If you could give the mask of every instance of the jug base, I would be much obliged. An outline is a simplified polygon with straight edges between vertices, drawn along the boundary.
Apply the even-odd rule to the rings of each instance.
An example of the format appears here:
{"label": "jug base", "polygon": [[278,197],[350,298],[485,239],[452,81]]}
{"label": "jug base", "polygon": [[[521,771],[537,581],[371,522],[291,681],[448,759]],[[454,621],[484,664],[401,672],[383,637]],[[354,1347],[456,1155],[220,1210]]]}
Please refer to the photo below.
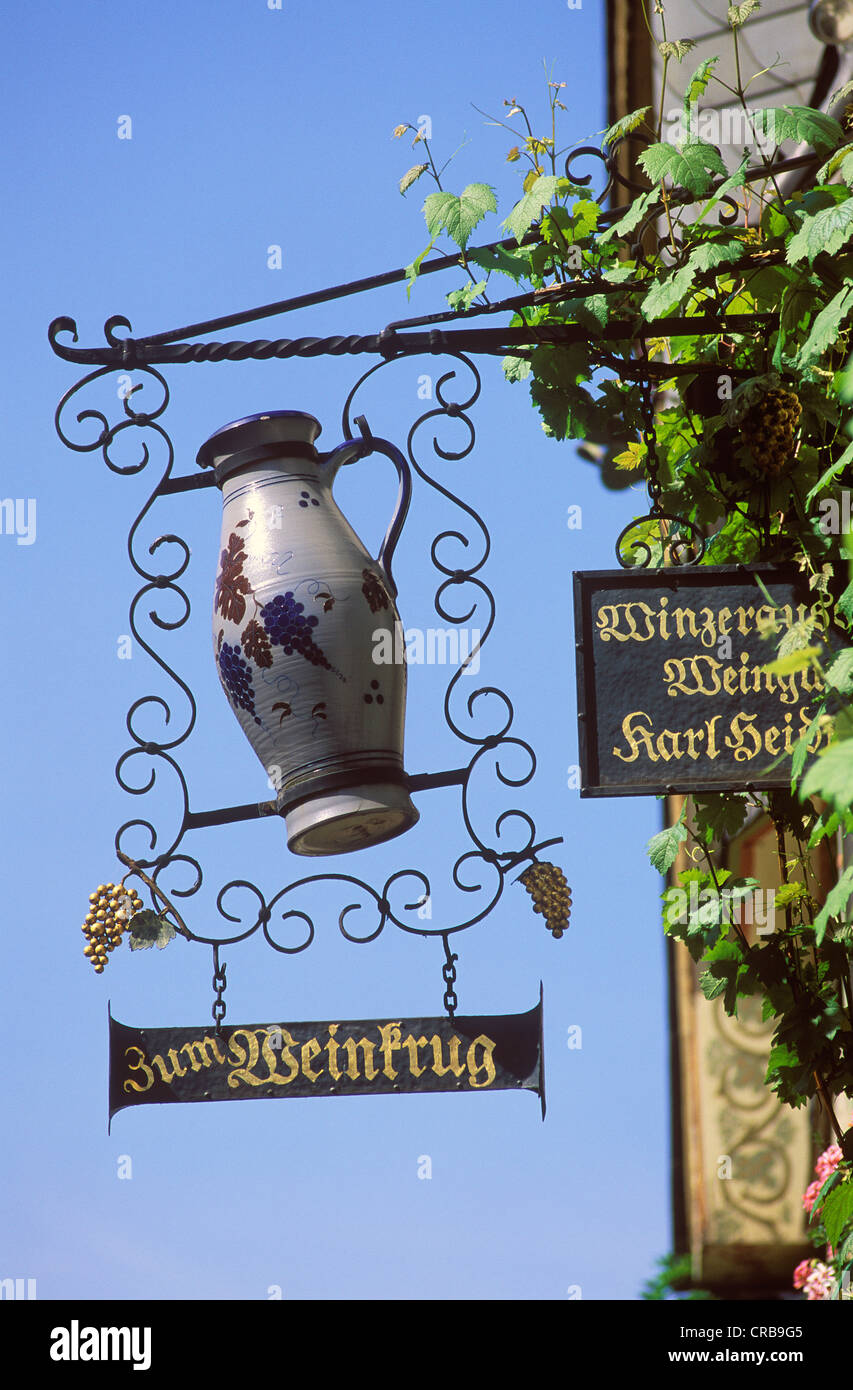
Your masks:
{"label": "jug base", "polygon": [[374,783],[353,787],[303,802],[285,813],[288,847],[295,854],[314,857],[346,853],[381,843],[403,834],[419,820],[419,814],[404,787],[393,783]]}

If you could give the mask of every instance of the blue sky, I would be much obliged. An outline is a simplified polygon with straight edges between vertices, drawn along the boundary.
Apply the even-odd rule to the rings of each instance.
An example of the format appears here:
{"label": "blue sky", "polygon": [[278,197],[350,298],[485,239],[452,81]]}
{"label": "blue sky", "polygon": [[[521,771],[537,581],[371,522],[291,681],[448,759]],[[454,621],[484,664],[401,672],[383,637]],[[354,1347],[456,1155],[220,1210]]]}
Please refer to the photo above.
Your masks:
{"label": "blue sky", "polygon": [[[60,313],[76,318],[82,347],[101,344],[104,319],[124,313],[140,336],[403,265],[426,245],[422,182],[401,198],[396,183],[418,156],[392,129],[429,115],[437,159],[468,140],[444,178],[451,192],[474,180],[494,184],[501,209],[474,240],[493,240],[518,193],[518,167],[504,163],[511,137],[487,125],[471,104],[499,114],[505,97],[545,114],[544,60],[565,87],[564,143],[585,143],[605,126],[603,6],[546,0],[526,12],[503,0],[463,7],[441,0],[416,14],[395,5],[185,4],[107,5],[7,11],[2,241],[6,333],[0,400],[3,497],[36,500],[34,542],[0,534],[7,662],[3,689],[5,906],[1,1277],[36,1277],[39,1298],[225,1298],[346,1299],[358,1291],[376,1298],[533,1299],[633,1299],[671,1241],[664,954],[655,878],[643,851],[662,814],[655,799],[580,800],[566,778],[577,757],[571,572],[613,566],[613,540],[644,499],[606,493],[571,444],[546,440],[523,385],[504,384],[498,360],[482,359],[476,449],[460,464],[433,463],[427,436],[418,457],[487,519],[493,546],[484,577],[497,596],[497,625],[482,655],[481,678],[511,695],[517,733],[537,748],[537,777],[507,801],[532,815],[574,890],[571,930],[553,941],[519,886],[510,887],[492,917],[460,938],[457,989],[462,1013],[524,1012],[544,985],[548,1117],[528,1094],[409,1096],[138,1108],[118,1114],[107,1136],[107,1010],[133,1026],[191,1025],[210,1019],[210,957],[179,940],[162,952],[116,952],[101,978],[83,960],[80,927],[90,890],[119,872],[112,845],[118,823],[144,813],[167,831],[175,820],[175,788],[164,778],[148,799],[127,797],[113,781],[130,703],[169,687],[143,652],[117,657],[135,587],[125,548],[126,531],[160,473],[161,455],[137,478],[114,477],[96,454],[66,451],[52,429],[55,404],[80,373],[50,353],[46,326]],[[254,940],[226,951],[230,1021],[416,1016],[441,1012],[441,947],[388,928],[372,946],[352,946],[319,915],[317,940],[303,955],[284,959]],[[213,490],[158,500],[145,539],[174,530],[190,544],[191,622],[154,642],[196,692],[200,719],[182,758],[194,809],[264,799],[270,792],[217,684],[208,618],[219,545],[219,494]],[[323,422],[323,448],[339,443],[341,405],[368,358],[166,367],[177,473],[192,471],[198,445],[226,421],[267,409],[307,409]],[[307,871],[274,821],[196,833],[189,848],[205,866],[205,892],[187,910],[201,935],[213,929],[215,889],[230,876],[252,878],[271,892]],[[436,310],[460,280],[451,274],[419,282],[408,305],[401,285],[233,332],[236,337],[373,332],[395,319]],[[420,795],[421,823],[404,838],[331,865],[379,884],[396,868],[424,864],[439,882],[466,846],[455,790]],[[449,517],[419,485],[395,565],[404,624],[435,626],[429,542]],[[406,765],[415,772],[458,765],[461,750],[442,725],[443,669],[410,671]],[[366,385],[359,402],[373,429],[401,445],[420,410],[419,377],[450,367],[426,358],[393,363]],[[335,490],[340,506],[374,553],[394,500],[393,470],[378,457],[343,473]],[[282,269],[267,267],[269,245],[282,246]],[[432,1157],[432,1179],[418,1179],[419,1156]],[[117,138],[119,117],[131,116],[132,139]],[[582,508],[582,529],[567,528],[571,506]],[[583,1047],[568,1049],[568,1029],[581,1027]],[[98,399],[117,411],[114,380]],[[121,1155],[131,1157],[132,1179],[118,1178]],[[444,447],[465,437],[448,424]]]}

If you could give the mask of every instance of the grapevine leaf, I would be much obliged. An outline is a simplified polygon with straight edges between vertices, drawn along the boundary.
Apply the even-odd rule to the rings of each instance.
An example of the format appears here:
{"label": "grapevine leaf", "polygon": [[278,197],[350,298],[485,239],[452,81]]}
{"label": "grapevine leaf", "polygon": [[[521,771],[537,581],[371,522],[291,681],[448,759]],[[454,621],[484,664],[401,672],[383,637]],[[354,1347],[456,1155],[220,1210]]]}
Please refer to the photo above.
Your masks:
{"label": "grapevine leaf", "polygon": [[457,310],[468,309],[473,301],[478,295],[482,294],[486,287],[486,280],[473,283],[470,282],[460,289],[448,293],[446,297],[450,307]]}
{"label": "grapevine leaf", "polygon": [[707,241],[694,250],[691,254],[687,263],[695,272],[709,269],[721,264],[736,261],[744,255],[746,249],[743,243],[738,241],[725,243]]}
{"label": "grapevine leaf", "polygon": [[820,654],[821,648],[817,646],[807,646],[787,654],[761,668],[763,672],[780,676],[792,674],[812,665],[812,658]]}
{"label": "grapevine leaf", "polygon": [[812,145],[816,149],[822,148],[831,149],[845,142],[845,132],[836,119],[809,107],[784,106],[757,110],[751,116],[759,132],[780,145],[787,141]]}
{"label": "grapevine leaf", "polygon": [[710,832],[711,838],[719,840],[724,837],[730,837],[738,832],[746,819],[747,807],[745,800],[739,797],[731,797],[718,794],[695,800],[698,824],[697,828]]}
{"label": "grapevine leaf", "polygon": [[[596,229],[602,210],[600,204],[588,197],[577,201],[572,209],[570,230],[574,241],[584,240],[590,233]],[[565,210],[561,207],[554,207],[550,214],[551,218],[556,218],[558,214],[565,214]]]}
{"label": "grapevine leaf", "polygon": [[780,659],[792,653],[798,652],[808,646],[816,621],[813,615],[804,620],[792,623],[780,640],[777,655]]}
{"label": "grapevine leaf", "polygon": [[[812,325],[810,333],[800,352],[799,359],[800,365],[804,367],[822,357],[830,347],[837,342],[841,326],[853,308],[853,285],[845,285],[820,312]],[[851,233],[853,233],[853,223],[851,223]]]}
{"label": "grapevine leaf", "polygon": [[530,376],[532,370],[530,361],[525,358],[510,355],[503,359],[502,366],[506,380],[513,382],[525,380]]}
{"label": "grapevine leaf", "polygon": [[806,775],[801,788],[801,797],[817,796],[828,802],[834,809],[843,814],[851,804],[853,797],[853,739],[848,738],[832,745],[819,756]]}
{"label": "grapevine leaf", "polygon": [[175,928],[165,913],[160,914],[146,909],[134,914],[128,924],[130,950],[147,949],[156,944],[159,949],[163,949],[176,934]]}
{"label": "grapevine leaf", "polygon": [[696,40],[685,39],[683,40],[670,40],[659,42],[657,46],[662,58],[673,57],[680,62],[692,49],[696,47]]}
{"label": "grapevine leaf", "polygon": [[653,867],[662,874],[666,874],[676,860],[679,850],[679,846],[687,839],[687,830],[685,826],[679,823],[660,832],[651,838],[647,847],[648,856]]}
{"label": "grapevine leaf", "polygon": [[517,282],[531,274],[529,251],[511,253],[501,246],[476,248],[467,253],[468,261],[487,271],[505,274]]}
{"label": "grapevine leaf", "polygon": [[[835,151],[821,167],[815,176],[815,183],[821,184],[829,181],[834,173],[842,167],[853,152],[853,143],[848,143]],[[853,89],[853,83],[849,84]]]}
{"label": "grapevine leaf", "polygon": [[837,601],[836,607],[840,612],[849,622],[853,622],[853,580],[845,589]]}
{"label": "grapevine leaf", "polygon": [[420,271],[421,264],[425,258],[434,247],[436,238],[434,237],[423,251],[410,264],[405,267],[406,275],[407,298],[409,300],[414,282]]}
{"label": "grapevine leaf", "polygon": [[589,296],[583,299],[566,301],[563,306],[565,313],[569,315],[578,323],[586,328],[593,334],[600,334],[607,324],[610,310],[608,296],[602,294]]}
{"label": "grapevine leaf", "polygon": [[760,0],[743,0],[743,3],[730,5],[727,12],[728,25],[733,29],[741,27],[752,13],[760,8]]}
{"label": "grapevine leaf", "polygon": [[652,321],[669,313],[693,287],[694,273],[688,262],[666,280],[656,280],[642,302],[641,307],[641,314],[646,321]]}
{"label": "grapevine leaf", "polygon": [[647,105],[623,117],[611,126],[603,135],[603,144],[610,145],[623,138],[641,125],[644,121],[646,115],[652,108]]}
{"label": "grapevine leaf", "polygon": [[613,456],[612,463],[619,470],[634,471],[642,467],[647,454],[647,447],[644,443],[636,441],[629,441],[625,450]]}
{"label": "grapevine leaf", "polygon": [[701,214],[696,220],[695,225],[701,224],[719,202],[734,189],[743,187],[744,176],[749,166],[749,157],[746,153],[737,169],[715,190],[706,203]]}
{"label": "grapevine leaf", "polygon": [[775,904],[777,908],[783,909],[808,896],[808,892],[803,882],[795,882],[782,885],[775,890]]}
{"label": "grapevine leaf", "polygon": [[820,712],[813,717],[808,727],[800,737],[793,751],[791,768],[792,776],[792,791],[796,786],[797,782],[802,773],[808,754],[809,746],[818,729],[820,720]]}
{"label": "grapevine leaf", "polygon": [[410,168],[400,181],[399,186],[399,190],[401,194],[405,194],[409,187],[416,182],[429,167],[427,163],[420,163]]}
{"label": "grapevine leaf", "polygon": [[826,817],[821,814],[811,833],[808,843],[808,849],[814,849],[824,839],[833,836],[841,823],[842,817],[837,813],[833,813]]}
{"label": "grapevine leaf", "polygon": [[685,145],[682,150],[665,142],[649,146],[639,157],[639,161],[652,182],[657,183],[668,177],[675,186],[682,186],[698,196],[706,192],[710,186],[712,173],[726,175],[726,169],[719,151],[715,146],[703,141],[698,141]]}
{"label": "grapevine leaf", "polygon": [[825,683],[843,694],[850,694],[853,690],[853,649],[847,648],[838,654],[825,674]]}
{"label": "grapevine leaf", "polygon": [[628,210],[622,218],[611,226],[599,239],[599,245],[605,245],[615,237],[622,237],[635,229],[649,210],[659,199],[659,190],[655,188],[646,192],[632,203]]}
{"label": "grapevine leaf", "polygon": [[542,211],[558,194],[569,191],[574,187],[566,179],[550,175],[539,175],[524,196],[515,206],[502,224],[516,239],[519,244],[530,226],[540,215]]}
{"label": "grapevine leaf", "polygon": [[741,258],[746,250],[741,242],[722,243],[708,241],[695,248],[685,264],[670,279],[656,282],[648,293],[641,306],[642,315],[648,320],[665,315],[676,305],[693,286],[697,273],[727,262],[732,262]]}
{"label": "grapevine leaf", "polygon": [[459,248],[464,250],[472,232],[488,212],[496,212],[497,204],[494,191],[489,185],[478,183],[468,185],[459,196],[446,192],[431,193],[425,201],[423,210],[429,233],[434,240],[444,229]]}
{"label": "grapevine leaf", "polygon": [[727,990],[731,976],[737,976],[738,968],[737,962],[721,962],[714,968],[713,966],[699,975],[699,986],[705,998],[711,1001]]}
{"label": "grapevine leaf", "polygon": [[814,312],[815,304],[815,290],[808,277],[803,276],[785,287],[780,308],[780,328],[772,364],[779,370],[784,365],[783,360],[788,354],[790,349],[796,351],[799,338]]}
{"label": "grapevine leaf", "polygon": [[704,60],[694,72],[688,82],[685,94],[685,111],[689,116],[689,108],[705,91],[713,76],[713,68],[719,61],[719,55]]}
{"label": "grapevine leaf", "polygon": [[848,1224],[853,1218],[853,1179],[849,1178],[845,1182],[835,1187],[828,1195],[823,1205],[822,1218],[828,1242],[833,1247],[837,1246]]}
{"label": "grapevine leaf", "polygon": [[816,944],[820,947],[831,918],[836,917],[842,917],[853,890],[853,865],[846,868],[835,886],[827,893],[825,901],[814,922]]}
{"label": "grapevine leaf", "polygon": [[790,266],[807,257],[810,265],[822,251],[833,256],[853,235],[853,196],[804,218],[796,233],[791,238],[786,249],[786,260]]}
{"label": "grapevine leaf", "polygon": [[[810,506],[818,494],[834,480],[850,463],[853,458],[853,443],[850,443],[838,460],[827,469],[807,495],[806,500],[806,507]],[[851,606],[853,606],[853,586],[850,586],[850,594]],[[840,607],[844,594],[838,602]],[[853,615],[844,614],[849,617]]]}

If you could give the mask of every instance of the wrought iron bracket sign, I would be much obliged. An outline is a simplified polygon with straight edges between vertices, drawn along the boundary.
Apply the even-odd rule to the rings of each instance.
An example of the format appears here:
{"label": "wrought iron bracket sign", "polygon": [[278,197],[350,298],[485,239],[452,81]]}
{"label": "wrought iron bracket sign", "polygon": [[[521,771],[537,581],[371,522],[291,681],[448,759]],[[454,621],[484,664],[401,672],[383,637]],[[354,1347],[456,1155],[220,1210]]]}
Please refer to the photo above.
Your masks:
{"label": "wrought iron bracket sign", "polygon": [[[164,834],[149,812],[126,821],[115,834],[116,857],[150,894],[151,909],[135,918],[149,934],[144,940],[131,935],[131,945],[163,944],[176,933],[213,951],[212,1049],[233,1059],[235,1030],[225,1026],[226,949],[257,934],[285,958],[308,949],[319,926],[336,927],[348,942],[366,945],[388,927],[438,943],[447,1032],[430,1019],[400,1022],[403,1039],[459,1037],[455,938],[491,915],[511,880],[520,878],[556,939],[568,924],[570,901],[562,872],[539,856],[563,837],[541,835],[528,812],[493,796],[483,812],[483,788],[492,779],[500,791],[525,787],[537,770],[534,749],[516,730],[513,702],[497,684],[467,683],[495,622],[495,599],[482,573],[492,547],[488,527],[473,507],[430,471],[420,455],[425,433],[441,468],[464,460],[475,446],[475,428],[469,413],[480,394],[480,373],[452,338],[430,331],[404,343],[390,332],[359,340],[300,340],[288,348],[255,343],[220,351],[211,344],[177,345],[182,329],[132,343],[115,335],[129,321],[117,315],[105,325],[106,348],[70,349],[58,340],[77,328],[67,317],[52,323],[49,339],[57,355],[93,368],[64,394],[56,412],[57,433],[65,446],[78,453],[100,453],[109,470],[124,476],[156,471],[151,492],[129,529],[129,562],[142,582],[130,605],[129,633],[170,682],[186,712],[176,719],[167,690],[142,692],[127,712],[130,743],[116,763],[116,781],[132,797],[148,796],[160,781],[177,782],[177,818]],[[364,417],[352,417],[353,400],[368,381],[419,351],[448,354],[450,366],[435,382],[433,401],[408,429],[404,467],[455,511],[428,548],[437,579],[433,607],[450,632],[473,620],[477,625],[473,650],[458,642],[443,701],[444,719],[463,750],[457,766],[404,774],[404,791],[417,795],[441,788],[457,788],[463,845],[451,850],[449,885],[435,895],[430,874],[417,865],[402,866],[374,884],[357,874],[333,871],[309,874],[260,888],[249,875],[231,879],[213,892],[218,924],[194,929],[193,922],[211,916],[209,903],[201,904],[205,875],[193,836],[211,827],[283,815],[282,799],[205,808],[196,806],[179,758],[196,725],[196,696],[168,658],[157,647],[190,621],[191,601],[183,578],[192,557],[187,541],[171,530],[144,546],[140,530],[153,507],[182,493],[177,506],[192,505],[192,495],[216,482],[211,468],[199,473],[175,471],[175,449],[162,421],[170,399],[169,385],[151,362],[227,361],[283,355],[336,355],[343,350],[375,353],[380,359],[361,373],[343,404],[341,430],[355,458],[375,450],[403,454],[372,435]],[[387,1076],[324,1080],[324,1087],[306,1076],[268,1094],[327,1094],[366,1091],[457,1089],[458,1076],[427,1069],[395,1085]],[[187,1076],[159,1079],[148,1095],[130,1088],[120,1101],[235,1098],[233,1087],[216,1096],[212,1081],[194,1088],[192,1065]],[[231,326],[375,286],[371,280],[212,321],[205,328]],[[204,1044],[205,1030],[161,1030],[150,1056],[168,1058],[172,1050]],[[498,1070],[488,1089],[541,1085],[536,1067],[516,1074],[510,1055],[503,1081]],[[300,1048],[310,1045],[328,1025],[287,1026]],[[120,439],[137,441],[129,462],[119,463],[111,451]],[[463,431],[461,442],[442,444],[437,434],[445,423]],[[160,613],[164,589],[178,601],[177,617]],[[104,392],[105,379],[119,373],[119,390]],[[363,1023],[358,1037],[378,1037],[373,1024]],[[387,595],[371,592],[364,600],[385,606]],[[230,702],[248,709],[242,685]],[[499,1059],[507,1033],[493,1036]],[[139,629],[146,608],[154,630]],[[163,729],[140,729],[140,715]],[[333,599],[314,585],[310,598]],[[275,710],[284,720],[288,703],[280,701]],[[92,957],[103,970],[106,953]],[[229,582],[237,567],[229,560]]]}
{"label": "wrought iron bracket sign", "polygon": [[[809,705],[820,688],[819,676],[807,666],[790,674],[775,674],[762,669],[775,660],[775,645],[764,637],[773,621],[786,628],[808,616],[819,602],[794,566],[730,566],[577,572],[574,579],[581,797],[760,790],[789,787],[791,777],[783,762],[810,725]],[[816,752],[825,735],[817,730],[808,752]]]}
{"label": "wrought iron bracket sign", "polygon": [[133,1105],[241,1099],[441,1092],[482,1093],[499,1090],[530,1090],[539,1095],[543,1120],[545,1113],[542,1013],[542,984],[538,1004],[526,1013],[502,1016],[471,1016],[232,1025],[218,1034],[206,1027],[134,1029],[110,1017],[110,1063],[109,1116]]}

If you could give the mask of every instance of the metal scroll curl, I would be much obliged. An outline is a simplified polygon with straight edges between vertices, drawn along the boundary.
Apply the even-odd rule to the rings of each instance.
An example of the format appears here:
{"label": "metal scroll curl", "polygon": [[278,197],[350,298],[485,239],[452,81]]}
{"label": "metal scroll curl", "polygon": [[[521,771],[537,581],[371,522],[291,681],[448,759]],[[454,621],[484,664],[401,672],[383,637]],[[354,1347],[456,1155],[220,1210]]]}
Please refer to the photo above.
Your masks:
{"label": "metal scroll curl", "polygon": [[[622,569],[638,569],[653,568],[668,564],[675,566],[699,565],[704,557],[706,546],[706,539],[701,529],[688,519],[662,510],[654,510],[629,522],[619,534],[615,547],[617,561]],[[649,539],[654,527],[658,527],[659,539],[654,545]],[[626,550],[631,552],[632,558],[626,558]]]}

